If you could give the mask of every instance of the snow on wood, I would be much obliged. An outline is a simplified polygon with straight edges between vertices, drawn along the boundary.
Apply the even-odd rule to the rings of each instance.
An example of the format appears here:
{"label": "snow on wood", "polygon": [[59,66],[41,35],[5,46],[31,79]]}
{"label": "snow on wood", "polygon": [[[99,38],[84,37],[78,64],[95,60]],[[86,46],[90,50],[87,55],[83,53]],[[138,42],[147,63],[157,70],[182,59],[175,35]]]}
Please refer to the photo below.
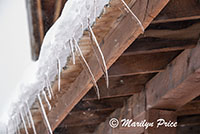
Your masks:
{"label": "snow on wood", "polygon": [[[10,111],[6,111],[9,115],[13,115],[15,113],[20,113],[25,129],[27,129],[24,117],[21,113],[19,108],[24,106],[27,102],[30,107],[34,103],[36,98],[38,94],[46,88],[48,91],[49,97],[50,99],[52,94],[53,97],[53,92],[51,87],[51,83],[55,80],[57,75],[59,76],[62,69],[67,63],[67,58],[71,56],[70,46],[68,42],[71,40],[79,41],[83,34],[84,30],[88,28],[88,20],[90,20],[89,26],[92,26],[96,19],[96,18],[100,16],[104,8],[104,6],[108,4],[110,0],[102,0],[98,1],[94,0],[68,0],[64,8],[60,17],[55,23],[49,30],[44,38],[39,58],[37,62],[33,63],[31,67],[27,70],[27,76],[24,78],[16,89],[19,94],[14,97],[12,101],[13,103],[11,107],[10,106]],[[30,108],[25,112],[28,112],[31,119],[31,123],[34,130],[33,120],[30,114]],[[4,124],[11,125],[11,118],[7,121],[3,121]],[[59,58],[59,69],[57,69],[57,61]],[[78,44],[74,49],[79,48]],[[98,88],[95,81],[94,85]],[[17,121],[17,125],[21,124]],[[98,96],[100,96],[98,90]],[[8,133],[13,133],[12,131]],[[36,131],[33,132],[36,133]],[[51,91],[51,95],[50,94]]]}

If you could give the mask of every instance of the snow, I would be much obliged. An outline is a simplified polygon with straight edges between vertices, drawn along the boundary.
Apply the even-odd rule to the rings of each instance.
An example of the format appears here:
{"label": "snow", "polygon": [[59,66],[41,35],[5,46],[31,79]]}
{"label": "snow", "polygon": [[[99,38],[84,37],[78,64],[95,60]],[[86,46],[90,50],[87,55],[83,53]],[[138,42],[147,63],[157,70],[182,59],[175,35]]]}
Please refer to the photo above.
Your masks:
{"label": "snow", "polygon": [[[10,117],[9,121],[9,125],[11,125],[11,117],[15,116],[21,113],[22,109],[27,101],[29,106],[31,106],[37,97],[43,91],[45,87],[49,86],[50,88],[50,83],[54,81],[56,77],[60,72],[62,67],[66,65],[68,57],[72,56],[71,55],[70,45],[69,42],[73,39],[78,42],[82,36],[84,31],[88,26],[88,18],[90,23],[90,27],[94,23],[96,18],[103,12],[104,6],[108,4],[110,0],[68,0],[64,8],[60,17],[50,29],[47,33],[44,39],[42,46],[40,55],[38,61],[32,64],[28,69],[25,74],[24,78],[16,89],[19,94],[12,100],[12,105],[8,112]],[[48,120],[49,119],[45,118],[45,122],[50,130],[50,126],[48,126]],[[13,133],[13,126],[8,129]],[[58,60],[61,67],[57,68]],[[45,115],[44,110],[43,113]],[[24,124],[24,119],[23,122]]]}

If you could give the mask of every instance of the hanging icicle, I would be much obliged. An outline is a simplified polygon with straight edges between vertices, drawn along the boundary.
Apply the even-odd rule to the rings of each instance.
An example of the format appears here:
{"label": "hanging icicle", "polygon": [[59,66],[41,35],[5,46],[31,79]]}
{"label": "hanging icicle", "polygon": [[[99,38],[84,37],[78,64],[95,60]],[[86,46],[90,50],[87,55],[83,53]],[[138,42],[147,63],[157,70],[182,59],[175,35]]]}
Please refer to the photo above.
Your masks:
{"label": "hanging icicle", "polygon": [[61,59],[57,58],[58,70],[58,90],[60,93],[61,87],[60,88],[61,83],[61,65],[60,60]]}
{"label": "hanging icicle", "polygon": [[24,117],[22,113],[22,112],[21,110],[20,114],[24,127],[26,134],[29,134],[28,131]]}
{"label": "hanging icicle", "polygon": [[47,128],[50,134],[53,134],[51,127],[46,114],[43,104],[41,99],[40,94],[37,95],[38,97],[39,102],[42,112],[46,125]]}
{"label": "hanging icicle", "polygon": [[73,42],[72,40],[69,40],[69,44],[72,56],[72,61],[74,65],[75,63],[75,51],[74,47]]}
{"label": "hanging icicle", "polygon": [[127,9],[137,21],[139,24],[143,32],[144,32],[144,28],[141,22],[138,18],[132,11],[129,7],[124,0],[121,0],[124,5]]}
{"label": "hanging icicle", "polygon": [[48,106],[49,112],[51,109],[51,105],[48,99],[45,91],[43,89],[42,93]]}
{"label": "hanging icicle", "polygon": [[24,106],[23,108],[27,122],[28,122],[28,127],[31,128],[31,125],[30,120],[28,114],[27,107]]}
{"label": "hanging icicle", "polygon": [[[89,24],[88,27],[88,28],[96,45],[97,48],[100,54],[104,69],[104,71],[103,71],[105,76],[107,88],[109,87],[109,80],[107,68],[104,56],[102,52],[98,42],[91,27],[90,26]],[[96,55],[97,59],[98,59],[97,53]],[[95,49],[94,47],[94,51],[97,51]]]}
{"label": "hanging icicle", "polygon": [[34,134],[37,134],[34,123],[32,115],[29,107],[28,102],[26,102],[26,107],[27,105],[28,112],[30,119],[30,120]]}
{"label": "hanging icicle", "polygon": [[15,121],[17,129],[17,133],[20,134],[21,134],[19,125],[20,125],[17,118],[17,114],[15,117]]}
{"label": "hanging icicle", "polygon": [[20,118],[18,114],[16,116],[16,121],[18,125],[17,124],[18,129],[18,133],[21,134],[20,129]]}
{"label": "hanging icicle", "polygon": [[81,62],[83,67],[87,70],[89,70],[85,72],[89,72],[89,74],[92,78],[92,81],[94,85],[96,88],[97,96],[99,100],[100,98],[100,94],[99,89],[94,76],[87,62],[84,57],[82,52],[76,40],[73,40],[76,42],[75,45],[76,48],[79,53],[81,58],[83,59],[81,60],[81,59],[79,60],[84,62],[84,63]]}
{"label": "hanging icicle", "polygon": [[55,96],[54,95],[53,90],[51,86],[51,84],[49,80],[48,74],[46,74],[46,80],[47,86],[51,93],[51,97]]}

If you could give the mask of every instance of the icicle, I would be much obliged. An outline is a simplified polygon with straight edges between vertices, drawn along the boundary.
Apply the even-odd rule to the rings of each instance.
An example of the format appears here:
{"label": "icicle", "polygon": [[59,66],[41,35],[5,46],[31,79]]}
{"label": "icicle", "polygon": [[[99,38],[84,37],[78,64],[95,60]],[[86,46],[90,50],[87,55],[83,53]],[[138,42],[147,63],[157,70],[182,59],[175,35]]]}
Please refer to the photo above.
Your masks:
{"label": "icicle", "polygon": [[46,75],[47,87],[49,88],[52,95],[51,97],[55,96],[54,95],[53,90],[51,86],[51,83],[50,83],[48,75]]}
{"label": "icicle", "polygon": [[37,134],[34,123],[31,112],[27,101],[26,103],[26,107],[27,105],[28,112],[30,119],[30,120],[34,134]]}
{"label": "icicle", "polygon": [[14,117],[11,118],[12,124],[12,129],[14,134],[17,133],[16,124],[13,118]]}
{"label": "icicle", "polygon": [[51,105],[48,99],[45,91],[43,90],[42,92],[44,97],[49,109],[50,112],[51,109]]}
{"label": "icicle", "polygon": [[138,18],[132,11],[129,7],[124,0],[121,0],[123,4],[124,4],[127,9],[133,16],[138,22],[143,32],[144,32],[144,28],[141,22]]}
{"label": "icicle", "polygon": [[[87,70],[89,71],[89,75],[91,75],[92,79],[92,81],[97,90],[97,96],[99,100],[100,98],[100,96],[99,89],[94,76],[87,62],[84,57],[82,52],[78,44],[76,43],[75,42],[75,47],[76,47],[83,61],[86,66]],[[84,64],[83,67],[85,67]],[[80,61],[81,61],[81,60],[80,59]]]}
{"label": "icicle", "polygon": [[71,39],[69,42],[70,46],[69,44],[72,56],[72,61],[74,65],[75,63],[75,53],[73,43]]}
{"label": "icicle", "polygon": [[22,108],[24,109],[25,116],[27,120],[28,124],[28,127],[31,128],[31,125],[29,117],[27,113],[27,107]]}
{"label": "icicle", "polygon": [[48,130],[49,130],[50,134],[53,134],[51,127],[46,114],[42,101],[40,97],[40,94],[36,95],[38,96],[39,104],[40,104],[43,116]]}
{"label": "icicle", "polygon": [[109,87],[109,80],[107,68],[104,56],[99,45],[97,40],[91,27],[89,26],[91,25],[88,25],[90,33],[91,33],[92,37],[93,38],[97,48],[98,48],[99,53],[100,53],[103,64],[105,70],[103,71],[105,71],[105,75],[107,88]]}
{"label": "icicle", "polygon": [[21,134],[20,129],[20,120],[19,122],[20,118],[19,120],[18,116],[16,116],[17,127],[18,129],[18,133]]}
{"label": "icicle", "polygon": [[59,59],[57,57],[58,69],[58,91],[62,90],[61,89],[60,84],[61,86],[61,64]]}
{"label": "icicle", "polygon": [[22,112],[20,112],[20,115],[25,129],[26,134],[29,134],[27,128],[24,117],[23,116]]}
{"label": "icicle", "polygon": [[47,81],[46,79],[46,87],[48,94],[49,99],[51,100],[52,99],[52,95]]}

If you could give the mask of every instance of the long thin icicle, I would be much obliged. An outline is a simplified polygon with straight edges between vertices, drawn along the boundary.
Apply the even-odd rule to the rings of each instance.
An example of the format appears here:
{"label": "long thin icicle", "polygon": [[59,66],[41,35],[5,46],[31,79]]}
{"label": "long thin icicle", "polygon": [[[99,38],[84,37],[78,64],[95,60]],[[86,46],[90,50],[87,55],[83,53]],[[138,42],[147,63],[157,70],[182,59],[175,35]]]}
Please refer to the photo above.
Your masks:
{"label": "long thin icicle", "polygon": [[43,89],[42,93],[48,106],[49,112],[51,109],[51,105],[48,99],[45,91]]}
{"label": "long thin icicle", "polygon": [[46,87],[48,94],[49,99],[51,100],[52,99],[52,95],[49,85],[47,78],[48,79],[46,74],[46,82],[45,80],[46,84]]}
{"label": "long thin icicle", "polygon": [[21,134],[20,129],[20,117],[16,116],[16,121],[18,125],[17,124],[18,132],[20,134]]}
{"label": "long thin icicle", "polygon": [[[92,37],[90,31],[89,34],[91,42],[91,45],[94,52],[94,53],[99,65],[100,66],[102,71],[103,71],[105,77],[106,79],[106,72],[104,71],[104,67],[101,62],[97,53],[95,46],[94,46]],[[108,83],[107,86],[108,88]],[[107,82],[107,79],[106,80]]]}
{"label": "long thin icicle", "polygon": [[144,32],[144,28],[141,22],[138,18],[132,11],[129,7],[124,0],[121,0],[123,4],[124,4],[127,9],[133,16],[138,22],[143,32]]}
{"label": "long thin icicle", "polygon": [[31,128],[31,125],[30,120],[28,114],[27,107],[23,106],[25,107],[23,107],[26,119],[28,123],[28,127]]}
{"label": "long thin icicle", "polygon": [[[99,89],[94,76],[87,62],[84,57],[82,52],[78,44],[76,43],[75,42],[75,46],[79,53],[83,61],[86,66],[87,70],[88,70],[90,75],[91,75],[92,79],[92,81],[97,90],[97,96],[99,100],[100,98],[100,94]],[[83,67],[85,67],[84,64]],[[80,61],[81,61],[81,60],[80,59]]]}
{"label": "long thin icicle", "polygon": [[102,61],[105,71],[104,69],[105,73],[106,81],[107,89],[109,86],[109,80],[107,68],[104,56],[102,52],[98,42],[91,27],[90,28],[90,24],[89,26],[88,24],[89,30],[93,38],[96,45],[101,56]]}
{"label": "long thin icicle", "polygon": [[57,58],[58,68],[58,91],[62,90],[61,89],[60,84],[61,86],[61,66],[60,59]]}
{"label": "long thin icicle", "polygon": [[29,134],[28,131],[25,120],[21,111],[20,114],[24,127],[26,134]]}
{"label": "long thin icicle", "polygon": [[20,134],[21,134],[19,126],[20,125],[16,116],[15,119],[17,129],[17,133]]}
{"label": "long thin icicle", "polygon": [[52,95],[53,98],[54,95],[53,90],[51,86],[51,83],[50,83],[48,75],[46,75],[47,86],[48,86]]}
{"label": "long thin icicle", "polygon": [[36,95],[38,96],[39,104],[40,104],[43,116],[48,130],[50,134],[53,134],[51,127],[46,114],[43,104],[41,99],[40,94]]}
{"label": "long thin icicle", "polygon": [[30,119],[32,127],[34,134],[37,134],[34,123],[32,115],[29,107],[28,102],[26,102],[26,107],[27,105],[28,112]]}
{"label": "long thin icicle", "polygon": [[69,44],[71,51],[72,57],[72,61],[74,65],[75,63],[75,51],[72,40],[69,41],[70,46]]}

